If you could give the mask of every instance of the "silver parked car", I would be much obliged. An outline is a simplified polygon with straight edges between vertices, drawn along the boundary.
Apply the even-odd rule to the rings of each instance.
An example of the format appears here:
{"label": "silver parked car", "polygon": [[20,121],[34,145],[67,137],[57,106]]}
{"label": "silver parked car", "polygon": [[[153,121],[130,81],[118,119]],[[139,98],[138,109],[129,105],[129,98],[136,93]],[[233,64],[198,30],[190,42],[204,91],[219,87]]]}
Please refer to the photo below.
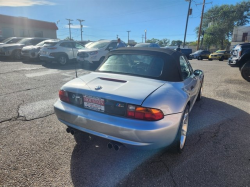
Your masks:
{"label": "silver parked car", "polygon": [[0,56],[9,57],[10,57],[16,60],[20,60],[21,58],[21,49],[25,46],[31,45],[35,45],[49,38],[25,38],[13,44],[5,44],[0,46]]}
{"label": "silver parked car", "polygon": [[59,99],[54,105],[54,109],[58,119],[68,127],[67,131],[75,135],[75,139],[79,144],[79,132],[83,132],[109,139],[108,147],[117,150],[122,146],[128,147],[133,146],[149,149],[161,148],[171,145],[176,151],[181,152],[185,143],[189,120],[189,114],[196,101],[201,99],[204,75],[201,70],[193,70],[185,55],[171,49],[151,48],[122,48],[108,53],[103,62],[96,71],[77,78],[63,85],[59,93]]}
{"label": "silver parked car", "polygon": [[45,40],[35,45],[31,45],[23,47],[21,51],[22,58],[26,60],[35,59],[39,60],[40,50],[46,42],[56,42],[60,40],[56,39],[48,39],[50,40]]}

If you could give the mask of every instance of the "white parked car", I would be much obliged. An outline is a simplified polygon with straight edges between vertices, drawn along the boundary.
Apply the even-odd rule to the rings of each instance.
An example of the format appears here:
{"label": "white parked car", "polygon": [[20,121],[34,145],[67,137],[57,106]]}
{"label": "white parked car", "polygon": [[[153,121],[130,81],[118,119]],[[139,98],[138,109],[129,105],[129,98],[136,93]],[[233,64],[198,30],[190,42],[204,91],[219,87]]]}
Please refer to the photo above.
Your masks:
{"label": "white parked car", "polygon": [[[85,49],[80,49],[78,52],[77,57],[77,61],[83,64],[87,63],[88,64],[94,65],[95,67],[99,65],[104,59],[107,53],[112,50],[116,49],[117,45],[117,40],[101,40],[92,43],[88,45],[85,45]],[[124,45],[125,46],[127,45],[122,41],[121,41]]]}
{"label": "white parked car", "polygon": [[84,46],[74,41],[62,40],[58,41],[53,41],[45,42],[45,43],[41,49],[40,52],[40,60],[47,62],[51,62],[55,61],[59,63],[60,65],[64,65],[72,60],[75,60],[79,49],[84,49]]}

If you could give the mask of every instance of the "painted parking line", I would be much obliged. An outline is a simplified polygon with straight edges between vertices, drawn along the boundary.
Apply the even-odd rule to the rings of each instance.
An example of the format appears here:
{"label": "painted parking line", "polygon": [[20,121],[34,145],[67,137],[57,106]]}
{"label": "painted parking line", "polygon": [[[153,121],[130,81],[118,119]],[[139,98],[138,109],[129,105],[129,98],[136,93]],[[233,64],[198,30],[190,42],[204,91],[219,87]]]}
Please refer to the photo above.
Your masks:
{"label": "painted parking line", "polygon": [[51,69],[45,71],[33,73],[25,74],[26,77],[35,77],[47,75],[52,74],[58,73],[61,71],[57,70]]}

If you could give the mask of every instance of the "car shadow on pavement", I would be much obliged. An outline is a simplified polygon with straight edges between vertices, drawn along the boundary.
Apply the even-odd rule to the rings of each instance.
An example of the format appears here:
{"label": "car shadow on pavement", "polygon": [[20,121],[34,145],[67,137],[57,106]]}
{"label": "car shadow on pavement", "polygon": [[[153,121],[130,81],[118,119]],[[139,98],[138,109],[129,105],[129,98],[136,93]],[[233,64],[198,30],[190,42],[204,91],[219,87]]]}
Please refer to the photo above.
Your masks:
{"label": "car shadow on pavement", "polygon": [[[238,169],[242,171],[240,178],[248,179],[248,172],[250,156],[250,149],[244,152],[249,145],[249,141],[245,140],[249,137],[249,127],[250,115],[244,111],[226,103],[209,98],[203,97],[201,101],[197,102],[190,114],[188,134],[185,148],[182,154],[177,154],[169,152],[169,150],[153,150],[145,151],[133,149],[122,148],[118,151],[107,149],[108,140],[97,137],[90,141],[88,140],[80,144],[76,144],[71,157],[71,175],[74,186],[197,186],[224,186],[237,185],[238,175],[231,175],[238,171]],[[241,180],[243,187],[247,182]],[[249,157],[245,158],[248,153]],[[235,165],[231,164],[235,161]]]}

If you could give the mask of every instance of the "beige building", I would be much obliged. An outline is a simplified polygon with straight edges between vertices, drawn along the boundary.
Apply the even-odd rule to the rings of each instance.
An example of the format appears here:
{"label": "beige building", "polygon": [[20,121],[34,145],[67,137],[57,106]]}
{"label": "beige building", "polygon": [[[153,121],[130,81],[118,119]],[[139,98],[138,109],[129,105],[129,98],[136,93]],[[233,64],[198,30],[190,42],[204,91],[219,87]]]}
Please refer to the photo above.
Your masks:
{"label": "beige building", "polygon": [[35,20],[23,17],[17,17],[2,15],[0,15],[0,38],[17,37],[41,37],[55,39],[57,38],[57,33],[58,28],[55,23],[42,21],[38,20]]}
{"label": "beige building", "polygon": [[249,43],[250,41],[250,26],[237,26],[239,27],[234,27],[233,33],[232,37],[231,48],[236,45],[238,44],[245,43]]}

